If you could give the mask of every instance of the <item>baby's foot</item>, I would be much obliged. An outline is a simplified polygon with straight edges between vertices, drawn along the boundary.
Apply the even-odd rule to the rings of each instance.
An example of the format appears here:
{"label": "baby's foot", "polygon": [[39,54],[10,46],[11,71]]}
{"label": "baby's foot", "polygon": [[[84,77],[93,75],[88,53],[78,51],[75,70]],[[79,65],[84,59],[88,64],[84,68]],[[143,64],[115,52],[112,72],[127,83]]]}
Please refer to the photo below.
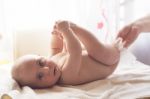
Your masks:
{"label": "baby's foot", "polygon": [[71,28],[72,27],[76,26],[76,24],[72,22],[69,22]]}
{"label": "baby's foot", "polygon": [[116,39],[114,43],[114,46],[120,51],[124,49],[124,46],[126,42],[124,41],[123,43],[123,39],[119,37],[119,38]]}

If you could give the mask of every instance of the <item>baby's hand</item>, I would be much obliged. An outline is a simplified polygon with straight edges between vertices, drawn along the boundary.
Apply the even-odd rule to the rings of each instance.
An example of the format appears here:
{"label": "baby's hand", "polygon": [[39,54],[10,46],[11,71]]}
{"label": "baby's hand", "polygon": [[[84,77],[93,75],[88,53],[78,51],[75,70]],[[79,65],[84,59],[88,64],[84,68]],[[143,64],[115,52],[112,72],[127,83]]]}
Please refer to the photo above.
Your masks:
{"label": "baby's hand", "polygon": [[56,27],[58,31],[62,33],[69,29],[70,27],[70,25],[68,21],[59,21],[57,22],[56,23]]}
{"label": "baby's hand", "polygon": [[54,29],[52,32],[52,35],[54,35],[61,39],[63,39],[63,38],[62,34],[58,31]]}
{"label": "baby's hand", "polygon": [[61,33],[58,29],[58,23],[61,21],[57,21],[54,25],[53,28],[53,32],[52,30],[51,34],[56,36],[60,38],[61,39],[63,39],[62,32]]}

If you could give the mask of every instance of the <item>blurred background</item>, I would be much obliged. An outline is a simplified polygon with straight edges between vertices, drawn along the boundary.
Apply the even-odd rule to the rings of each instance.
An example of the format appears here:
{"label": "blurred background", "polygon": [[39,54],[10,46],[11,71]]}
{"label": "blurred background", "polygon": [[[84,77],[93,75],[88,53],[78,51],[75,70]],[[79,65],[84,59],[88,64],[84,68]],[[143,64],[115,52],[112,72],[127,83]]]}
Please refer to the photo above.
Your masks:
{"label": "blurred background", "polygon": [[94,34],[99,39],[103,42],[107,42],[108,43],[114,40],[118,30],[125,25],[132,22],[141,17],[149,14],[150,10],[150,5],[149,7],[150,1],[148,0],[0,0],[0,64],[3,64],[11,62],[20,56],[33,53],[38,54],[45,55],[45,56],[49,54],[49,49],[50,33],[53,27],[55,21],[62,19],[63,20],[68,20],[78,24],[81,26],[86,28]]}

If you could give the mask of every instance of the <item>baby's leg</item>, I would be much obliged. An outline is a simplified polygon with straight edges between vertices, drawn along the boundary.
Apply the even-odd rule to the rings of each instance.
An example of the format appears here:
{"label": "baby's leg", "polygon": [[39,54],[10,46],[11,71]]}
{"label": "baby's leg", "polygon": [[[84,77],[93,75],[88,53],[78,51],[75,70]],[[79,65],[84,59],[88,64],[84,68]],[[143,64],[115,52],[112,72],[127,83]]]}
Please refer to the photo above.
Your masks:
{"label": "baby's leg", "polygon": [[105,45],[100,42],[93,34],[88,31],[84,29],[83,28],[71,23],[71,25],[70,26],[75,33],[78,37],[85,47],[89,55],[90,56],[94,59],[106,65],[112,65],[118,62],[119,58],[119,54],[120,55],[118,50],[112,45]]}

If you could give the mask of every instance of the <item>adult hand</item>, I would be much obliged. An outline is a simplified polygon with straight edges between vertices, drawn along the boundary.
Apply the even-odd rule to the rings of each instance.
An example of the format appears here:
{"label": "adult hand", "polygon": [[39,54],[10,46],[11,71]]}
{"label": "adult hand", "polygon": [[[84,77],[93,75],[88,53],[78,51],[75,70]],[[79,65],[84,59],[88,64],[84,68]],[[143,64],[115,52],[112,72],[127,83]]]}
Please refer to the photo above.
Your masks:
{"label": "adult hand", "polygon": [[150,32],[150,15],[144,17],[140,19],[139,19],[131,24],[130,24],[126,26],[120,30],[117,36],[117,38],[120,37],[123,39],[123,42],[126,42],[124,47],[128,47],[129,46],[137,39],[138,35],[142,32]]}
{"label": "adult hand", "polygon": [[123,40],[124,43],[125,41],[124,47],[126,47],[126,48],[130,46],[137,38],[141,31],[140,29],[140,25],[138,24],[132,23],[134,24],[130,24],[122,28],[119,32],[117,36],[117,38],[122,38]]}

